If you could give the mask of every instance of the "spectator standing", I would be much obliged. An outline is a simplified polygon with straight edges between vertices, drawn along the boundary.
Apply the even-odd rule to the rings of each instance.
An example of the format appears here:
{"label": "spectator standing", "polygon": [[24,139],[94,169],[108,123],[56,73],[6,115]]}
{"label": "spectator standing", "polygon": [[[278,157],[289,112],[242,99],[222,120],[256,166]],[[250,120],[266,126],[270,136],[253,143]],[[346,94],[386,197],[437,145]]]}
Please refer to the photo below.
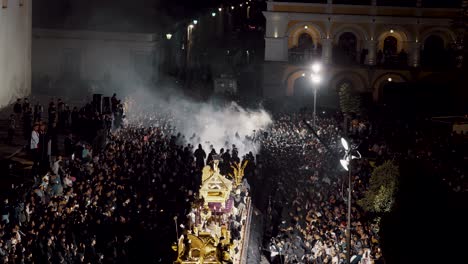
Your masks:
{"label": "spectator standing", "polygon": [[16,123],[15,116],[14,114],[11,114],[9,120],[8,127],[8,131],[7,144],[8,144],[12,145],[13,143],[14,136],[16,127]]}

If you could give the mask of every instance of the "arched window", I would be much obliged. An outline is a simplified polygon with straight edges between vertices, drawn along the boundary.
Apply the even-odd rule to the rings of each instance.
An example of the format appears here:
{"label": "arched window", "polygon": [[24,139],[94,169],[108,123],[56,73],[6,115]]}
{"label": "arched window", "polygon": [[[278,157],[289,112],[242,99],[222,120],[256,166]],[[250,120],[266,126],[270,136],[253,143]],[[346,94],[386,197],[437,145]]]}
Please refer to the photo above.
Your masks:
{"label": "arched window", "polygon": [[344,32],[346,33],[341,34],[338,41],[337,46],[335,50],[335,62],[338,63],[348,64],[356,62],[357,46],[357,38],[353,33],[349,32]]}
{"label": "arched window", "polygon": [[294,96],[299,98],[300,97],[308,96],[311,95],[311,86],[312,88],[310,81],[305,77],[301,77],[297,79],[296,79],[294,83]]}
{"label": "arched window", "polygon": [[383,47],[383,51],[385,55],[396,55],[397,53],[398,41],[395,37],[391,36],[389,36],[385,38]]}
{"label": "arched window", "polygon": [[425,40],[424,45],[422,60],[423,66],[434,67],[439,67],[444,66],[446,61],[444,41],[440,36],[435,35],[431,35]]}
{"label": "arched window", "polygon": [[298,46],[297,44],[298,49],[302,50],[311,49],[314,47],[313,39],[312,38],[309,34],[305,33],[303,33],[299,36],[298,41]]}

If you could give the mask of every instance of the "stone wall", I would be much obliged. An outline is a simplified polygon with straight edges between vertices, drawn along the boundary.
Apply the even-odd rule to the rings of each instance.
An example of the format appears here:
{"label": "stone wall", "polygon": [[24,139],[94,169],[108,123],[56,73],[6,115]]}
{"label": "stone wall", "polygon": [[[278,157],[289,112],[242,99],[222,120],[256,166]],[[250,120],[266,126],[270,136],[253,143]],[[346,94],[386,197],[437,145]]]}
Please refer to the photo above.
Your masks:
{"label": "stone wall", "polygon": [[0,8],[0,107],[4,107],[19,98],[25,97],[29,95],[31,91],[31,30],[32,26],[31,17],[31,0],[27,0],[21,1],[21,6],[19,0],[10,0],[6,2],[6,7]]}

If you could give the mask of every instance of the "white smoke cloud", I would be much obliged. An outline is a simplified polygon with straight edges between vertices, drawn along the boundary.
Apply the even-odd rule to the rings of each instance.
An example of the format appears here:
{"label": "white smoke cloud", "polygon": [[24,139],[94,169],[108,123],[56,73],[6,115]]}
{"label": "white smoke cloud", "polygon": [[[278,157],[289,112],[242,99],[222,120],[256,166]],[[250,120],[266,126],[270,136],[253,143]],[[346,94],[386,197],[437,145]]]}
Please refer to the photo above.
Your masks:
{"label": "white smoke cloud", "polygon": [[[172,121],[176,127],[176,131],[184,135],[187,142],[195,146],[202,145],[206,152],[210,151],[210,146],[214,147],[219,154],[220,148],[232,150],[232,144],[235,144],[239,152],[240,158],[251,150],[255,155],[259,150],[259,144],[247,139],[246,136],[250,138],[256,136],[260,136],[259,131],[267,128],[272,122],[271,115],[262,108],[256,109],[245,109],[234,102],[220,106],[211,102],[195,102],[179,94],[164,95],[160,94],[155,95],[145,91],[145,89],[140,89],[129,96],[128,102],[133,102],[128,106],[127,117],[129,123],[138,123],[142,125],[161,125],[156,117],[166,113],[170,114]],[[153,119],[153,124],[142,124],[142,117],[144,116],[146,120]]]}

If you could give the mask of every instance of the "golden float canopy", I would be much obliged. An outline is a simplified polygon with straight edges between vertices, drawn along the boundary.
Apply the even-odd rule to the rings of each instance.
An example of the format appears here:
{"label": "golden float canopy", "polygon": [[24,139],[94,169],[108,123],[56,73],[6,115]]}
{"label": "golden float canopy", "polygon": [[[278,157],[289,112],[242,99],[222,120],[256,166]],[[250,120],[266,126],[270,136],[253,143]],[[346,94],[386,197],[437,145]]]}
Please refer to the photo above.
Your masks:
{"label": "golden float canopy", "polygon": [[218,166],[218,161],[215,159],[213,169],[209,166],[205,166],[203,170],[202,179],[202,184],[200,190],[200,196],[203,197],[205,205],[209,203],[220,203],[224,205],[228,198],[232,190],[232,182],[220,174]]}

